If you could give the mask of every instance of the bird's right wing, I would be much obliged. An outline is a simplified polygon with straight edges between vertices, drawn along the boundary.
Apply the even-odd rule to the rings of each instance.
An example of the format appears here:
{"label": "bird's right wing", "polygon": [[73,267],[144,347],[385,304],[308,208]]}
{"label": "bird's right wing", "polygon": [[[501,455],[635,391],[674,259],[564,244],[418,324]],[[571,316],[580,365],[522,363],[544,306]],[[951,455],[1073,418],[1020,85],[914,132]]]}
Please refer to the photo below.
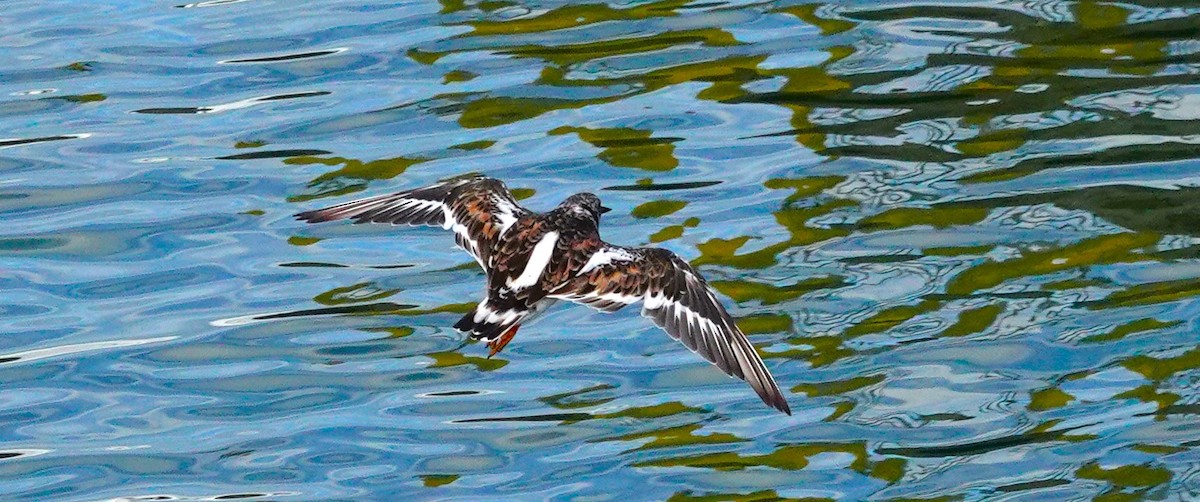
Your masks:
{"label": "bird's right wing", "polygon": [[778,386],[753,346],[740,330],[704,280],[689,264],[670,251],[657,248],[628,248],[609,246],[596,251],[574,279],[550,294],[550,298],[558,298],[588,305],[603,311],[611,312],[639,301],[644,301],[642,314],[651,319],[669,334],[728,374],[745,380],[766,404],[790,415],[790,407]]}
{"label": "bird's right wing", "polygon": [[455,231],[457,243],[475,258],[486,270],[499,238],[520,218],[530,212],[518,205],[505,185],[500,180],[484,177],[475,177],[450,181],[423,188],[356,200],[320,209],[298,213],[295,218],[311,223],[351,218],[356,223],[381,223],[438,226]]}

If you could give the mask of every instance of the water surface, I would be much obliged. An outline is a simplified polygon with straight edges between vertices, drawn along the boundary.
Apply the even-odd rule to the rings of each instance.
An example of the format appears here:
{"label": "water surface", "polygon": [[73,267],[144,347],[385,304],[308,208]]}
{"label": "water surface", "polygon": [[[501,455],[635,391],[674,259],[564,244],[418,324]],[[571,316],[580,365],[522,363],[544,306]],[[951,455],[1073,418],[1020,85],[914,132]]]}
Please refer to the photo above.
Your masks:
{"label": "water surface", "polygon": [[[1200,301],[1200,8],[1190,1],[711,2],[672,0],[595,3],[559,1],[313,2],[215,0],[196,2],[5,2],[0,18],[0,341],[0,495],[12,500],[362,500],[366,499],[613,500],[833,499],[838,500],[1182,500],[1200,497],[1200,356],[1195,333]],[[662,245],[692,261],[712,280],[789,395],[794,417],[766,409],[743,383],[725,377],[630,310],[610,317],[581,307],[553,309],[493,359],[450,327],[481,295],[483,275],[440,230],[297,223],[291,213],[356,197],[416,187],[471,171],[504,179],[532,209],[547,209],[575,191],[597,191],[610,208],[603,235],[613,243]]]}

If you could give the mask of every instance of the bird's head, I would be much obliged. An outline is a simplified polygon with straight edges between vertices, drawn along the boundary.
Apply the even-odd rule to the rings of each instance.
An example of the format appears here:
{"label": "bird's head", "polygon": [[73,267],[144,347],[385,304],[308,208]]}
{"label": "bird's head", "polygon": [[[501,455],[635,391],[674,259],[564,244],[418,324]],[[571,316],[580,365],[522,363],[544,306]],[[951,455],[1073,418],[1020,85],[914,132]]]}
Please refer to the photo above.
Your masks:
{"label": "bird's head", "polygon": [[571,216],[592,221],[598,223],[600,219],[600,215],[611,210],[601,205],[600,199],[594,194],[585,192],[573,195],[564,200],[560,205],[559,208]]}

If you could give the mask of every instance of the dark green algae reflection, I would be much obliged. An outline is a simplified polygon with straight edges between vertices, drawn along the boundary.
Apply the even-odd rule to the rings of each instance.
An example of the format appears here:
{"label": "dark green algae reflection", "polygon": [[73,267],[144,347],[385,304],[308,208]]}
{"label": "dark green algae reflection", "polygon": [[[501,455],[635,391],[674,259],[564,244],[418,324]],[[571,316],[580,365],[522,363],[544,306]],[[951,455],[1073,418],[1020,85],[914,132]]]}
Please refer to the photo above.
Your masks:
{"label": "dark green algae reflection", "polygon": [[[540,399],[556,412],[470,420],[554,423],[530,427],[550,431],[617,419],[625,432],[588,439],[628,444],[629,468],[696,478],[702,471],[804,472],[815,458],[870,480],[868,492],[889,500],[962,500],[1030,493],[1091,493],[1096,500],[1158,499],[1189,488],[1194,442],[1178,435],[1137,440],[1087,417],[1125,408],[1121,421],[1179,427],[1194,424],[1198,354],[1187,334],[1198,295],[1195,188],[1170,186],[1173,175],[1195,169],[1194,112],[1170,112],[1196,99],[1195,13],[1183,2],[1115,3],[1086,2],[1006,9],[979,3],[952,7],[796,5],[754,8],[757,17],[786,19],[817,30],[774,33],[824,55],[815,66],[771,63],[772,39],[749,42],[702,19],[676,30],[667,21],[706,8],[668,0],[620,7],[594,4],[554,7],[503,20],[514,3],[442,3],[444,24],[469,28],[458,36],[408,50],[412,60],[446,70],[446,83],[466,81],[484,73],[440,61],[454,54],[484,51],[540,62],[540,76],[522,88],[443,94],[429,110],[472,130],[506,126],[560,111],[608,105],[684,84],[699,83],[694,105],[775,106],[791,116],[785,127],[753,134],[731,130],[744,138],[788,138],[823,159],[817,167],[788,169],[759,183],[761,198],[778,201],[746,236],[711,236],[723,216],[693,210],[699,189],[655,192],[659,180],[678,180],[685,135],[638,126],[597,126],[564,114],[543,131],[548,136],[575,136],[606,168],[631,169],[648,190],[628,212],[651,229],[642,242],[694,246],[692,262],[714,276],[713,286],[738,305],[739,323],[781,372],[799,402],[828,425],[778,433],[766,446],[719,426],[731,417],[674,402],[601,413],[591,411],[618,399],[617,384],[603,384]],[[928,413],[903,403],[908,366],[930,364],[923,351],[962,352],[951,371],[1006,383],[983,386],[995,396]],[[354,192],[377,180],[391,179],[427,160],[455,155],[454,148],[417,157],[362,161],[332,157],[295,157],[284,163],[341,166],[314,179],[297,201]],[[1029,453],[1033,468],[997,472],[969,487],[936,488],[928,473],[1001,452],[1029,452],[1034,447],[1069,452],[1060,462]],[[791,500],[781,490],[678,490],[670,500]],[[1009,350],[1011,339],[1053,354],[1045,361],[1026,355],[1002,362],[979,357],[964,343]],[[923,287],[880,291],[860,286],[892,268]],[[469,363],[486,372],[505,362],[445,352],[429,354],[437,367]],[[433,473],[421,476],[429,488],[453,487],[458,475]],[[937,44],[914,56],[901,56],[909,36]],[[714,5],[706,10],[716,19],[739,8]],[[458,311],[458,304],[433,307],[423,312]]]}
{"label": "dark green algae reflection", "polygon": [[[7,290],[39,294],[3,302],[0,313],[41,322],[72,351],[147,323],[179,338],[122,356],[114,363],[40,351],[59,339],[40,339],[22,326],[0,360],[6,389],[37,394],[4,423],[19,424],[0,456],[0,481],[38,479],[44,486],[11,488],[24,498],[161,495],[161,486],[205,497],[333,499],[397,494],[428,498],[670,500],[1194,500],[1200,494],[1200,15],[1193,1],[733,2],[481,2],[347,6],[278,37],[246,32],[243,24],[270,14],[266,2],[200,2],[144,17],[176,15],[177,44],[125,41],[2,74],[0,170],[21,179],[97,177],[85,185],[0,184],[0,206],[18,229],[0,236],[0,257],[23,261],[2,279]],[[300,209],[478,171],[505,179],[532,208],[553,206],[565,193],[598,191],[614,211],[604,235],[624,244],[657,244],[686,255],[719,291],[789,394],[794,417],[771,414],[740,383],[729,381],[631,313],[606,318],[582,308],[554,310],[496,358],[487,358],[448,327],[473,305],[484,280],[467,256],[446,254],[451,238],[429,230],[297,225],[285,218]],[[70,283],[62,269],[148,266]],[[147,393],[154,407],[119,409],[103,397]],[[158,90],[113,84],[111,76],[147,73]],[[91,331],[97,313],[153,304]],[[44,297],[84,302],[86,312],[33,303]],[[112,30],[67,30],[71,43]],[[205,437],[174,433],[169,423],[202,428]],[[186,259],[187,267],[158,272],[159,260]],[[102,177],[138,169],[137,183]],[[111,203],[163,204],[144,212]]]}

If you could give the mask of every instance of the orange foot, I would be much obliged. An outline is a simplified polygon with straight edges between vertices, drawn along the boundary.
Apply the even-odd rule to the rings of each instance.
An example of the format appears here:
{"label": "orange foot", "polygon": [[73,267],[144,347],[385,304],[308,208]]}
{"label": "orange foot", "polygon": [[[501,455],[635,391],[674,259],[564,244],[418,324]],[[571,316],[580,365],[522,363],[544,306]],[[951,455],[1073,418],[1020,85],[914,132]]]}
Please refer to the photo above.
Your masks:
{"label": "orange foot", "polygon": [[516,324],[507,329],[501,336],[492,341],[488,342],[487,346],[491,348],[488,358],[490,358],[498,353],[510,342],[517,332],[520,326],[519,324]]}

